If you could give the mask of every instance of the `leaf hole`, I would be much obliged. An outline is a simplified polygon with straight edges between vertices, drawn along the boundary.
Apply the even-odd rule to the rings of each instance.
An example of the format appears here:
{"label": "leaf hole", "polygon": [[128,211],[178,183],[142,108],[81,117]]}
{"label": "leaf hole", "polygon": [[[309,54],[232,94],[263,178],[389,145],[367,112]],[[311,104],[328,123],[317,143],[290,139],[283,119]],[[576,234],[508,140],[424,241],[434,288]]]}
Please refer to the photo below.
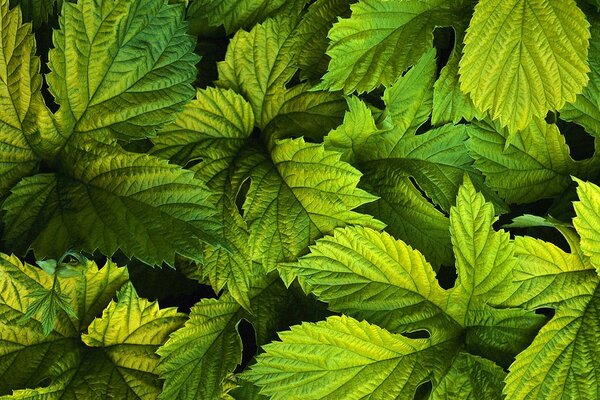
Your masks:
{"label": "leaf hole", "polygon": [[244,370],[253,358],[257,351],[256,333],[254,328],[252,324],[245,319],[241,319],[237,326],[237,330],[242,342],[242,360],[240,364],[235,369],[234,373],[238,373]]}
{"label": "leaf hole", "polygon": [[428,399],[432,391],[433,387],[432,383],[430,380],[420,384],[415,391],[415,393],[413,399],[415,400]]}
{"label": "leaf hole", "polygon": [[453,50],[455,45],[456,37],[455,30],[451,27],[436,27],[433,32],[434,37],[433,44],[436,49],[437,55],[436,61],[437,65],[437,71],[438,77],[442,68],[446,65]]}
{"label": "leaf hole", "polygon": [[538,308],[540,309],[536,309],[535,312],[536,314],[545,316],[549,319],[550,319],[554,316],[555,312],[555,310],[551,308]]}
{"label": "leaf hole", "polygon": [[427,339],[431,337],[431,333],[428,330],[424,329],[420,329],[415,331],[407,332],[402,332],[401,335],[407,338],[412,339]]}
{"label": "leaf hole", "polygon": [[439,284],[443,289],[450,289],[454,287],[456,282],[457,276],[457,272],[455,267],[451,265],[441,265],[437,272],[436,276]]}
{"label": "leaf hole", "polygon": [[240,214],[240,215],[244,216],[244,213],[243,206],[247,197],[248,192],[250,188],[251,180],[249,177],[244,180],[240,186],[236,195],[235,201],[237,209]]}
{"label": "leaf hole", "polygon": [[561,120],[557,120],[557,125],[560,131],[563,135],[569,148],[570,155],[574,160],[579,161],[591,158],[595,152],[595,138],[586,132],[582,126],[574,123]]}

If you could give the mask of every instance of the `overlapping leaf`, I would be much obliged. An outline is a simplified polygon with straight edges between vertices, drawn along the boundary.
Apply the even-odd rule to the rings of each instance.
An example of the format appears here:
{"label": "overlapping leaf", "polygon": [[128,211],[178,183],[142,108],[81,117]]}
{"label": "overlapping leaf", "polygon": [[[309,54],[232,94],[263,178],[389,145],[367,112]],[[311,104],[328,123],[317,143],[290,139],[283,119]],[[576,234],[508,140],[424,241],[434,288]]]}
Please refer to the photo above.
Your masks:
{"label": "overlapping leaf", "polygon": [[[0,335],[0,368],[2,375],[0,394],[5,394],[14,389],[13,396],[2,397],[9,399],[59,398],[66,399],[95,398],[99,394],[126,399],[154,399],[162,387],[155,372],[158,357],[154,352],[165,341],[168,334],[183,325],[183,315],[172,309],[159,310],[157,304],[138,298],[131,284],[127,284],[118,292],[118,302],[110,301],[118,289],[126,283],[128,279],[126,269],[117,267],[109,261],[101,270],[92,262],[79,266],[81,273],[71,277],[59,278],[63,292],[75,311],[75,316],[60,313],[53,331],[47,336],[42,335],[42,326],[35,316],[25,324],[17,322],[31,304],[27,295],[41,287],[50,289],[53,278],[38,268],[22,263],[16,258],[3,255],[0,261],[1,286],[0,309],[2,313]],[[44,387],[38,388],[43,382],[51,382]],[[99,315],[104,308],[103,316]]]}
{"label": "overlapping leaf", "polygon": [[574,0],[482,0],[477,4],[465,38],[464,54],[460,61],[461,90],[469,93],[474,103],[480,111],[488,111],[494,120],[498,119],[502,126],[507,126],[511,136],[529,126],[534,119],[544,119],[548,111],[560,110],[566,103],[575,101],[575,96],[581,92],[588,81],[587,74],[589,70],[587,59],[590,35],[588,22]]}
{"label": "overlapping leaf", "polygon": [[[265,346],[265,353],[258,356],[258,362],[244,376],[261,387],[263,393],[274,399],[298,396],[308,399],[410,398],[420,383],[431,380],[436,398],[452,395],[454,390],[448,380],[460,379],[466,383],[462,395],[469,399],[483,392],[490,398],[502,398],[503,369],[491,362],[462,352],[466,350],[487,355],[500,348],[504,354],[517,353],[529,343],[545,319],[519,309],[496,309],[486,303],[502,302],[501,290],[489,299],[481,294],[490,288],[492,292],[505,285],[512,289],[509,275],[514,261],[507,233],[492,231],[493,208],[467,179],[459,191],[457,203],[451,214],[451,224],[459,279],[455,287],[447,291],[440,289],[432,268],[420,253],[386,234],[363,228],[353,227],[337,230],[334,236],[321,239],[311,249],[311,253],[286,266],[290,273],[297,275],[304,288],[326,302],[335,310],[352,316],[333,317],[317,324],[303,324],[280,334],[281,341]],[[508,345],[498,345],[491,331],[515,339]],[[411,338],[410,333],[424,333],[424,339]],[[487,386],[469,380],[481,377]],[[471,260],[465,253],[477,255]],[[355,318],[368,320],[359,323]]]}

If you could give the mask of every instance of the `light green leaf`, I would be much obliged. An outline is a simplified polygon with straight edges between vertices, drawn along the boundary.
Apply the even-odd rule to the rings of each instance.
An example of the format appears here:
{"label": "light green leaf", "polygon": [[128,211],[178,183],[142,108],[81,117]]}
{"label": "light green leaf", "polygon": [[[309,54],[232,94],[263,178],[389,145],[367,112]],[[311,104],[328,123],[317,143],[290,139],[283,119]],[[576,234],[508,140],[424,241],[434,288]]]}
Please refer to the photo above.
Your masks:
{"label": "light green leaf", "polygon": [[258,356],[258,361],[243,377],[262,387],[261,393],[268,395],[274,400],[292,399],[321,400],[345,399],[350,400],[368,398],[372,399],[411,398],[420,383],[439,376],[454,343],[438,342],[422,339],[415,340],[392,334],[382,328],[344,316],[335,316],[316,324],[306,323],[292,327],[290,331],[280,333],[281,342],[274,342],[263,347],[266,352]]}
{"label": "light green leaf", "polygon": [[0,118],[0,200],[8,195],[10,188],[22,178],[33,172],[37,168],[38,160],[29,143],[28,136],[36,127],[36,111],[41,108],[45,108],[40,91],[41,84],[40,65],[39,58],[35,56],[35,42],[30,25],[23,25],[21,19],[21,13],[18,8],[9,11],[8,0],[1,0],[0,5],[0,107],[2,111]]}
{"label": "light green leaf", "polygon": [[38,175],[24,179],[15,187],[3,206],[5,227],[4,238],[9,247],[24,253],[31,246],[39,257],[59,258],[67,249],[75,248],[90,252],[97,250],[110,256],[119,248],[129,257],[134,256],[149,264],[159,265],[164,261],[173,266],[175,253],[197,260],[202,259],[200,240],[216,243],[213,239],[217,224],[212,217],[214,210],[209,192],[201,181],[194,178],[192,172],[183,170],[157,158],[142,154],[127,153],[96,141],[69,147],[64,156],[64,173]]}
{"label": "light green leaf", "polygon": [[194,94],[191,84],[196,75],[195,65],[199,58],[193,53],[194,39],[186,34],[186,25],[183,21],[184,5],[170,5],[164,0],[147,0],[87,1],[81,0],[76,4],[65,1],[60,18],[60,30],[54,30],[53,41],[55,48],[50,51],[48,82],[51,90],[60,106],[57,117],[61,131],[63,145],[74,135],[92,136],[99,140],[113,137],[128,140],[152,136],[158,127],[173,120],[175,114]]}
{"label": "light green leaf", "polygon": [[150,152],[184,166],[191,162],[201,161],[191,168],[196,171],[196,176],[207,182],[207,186],[217,195],[213,201],[216,207],[218,221],[221,225],[218,231],[229,249],[205,247],[204,252],[205,261],[200,271],[202,277],[207,278],[216,292],[227,286],[233,297],[249,309],[247,294],[253,270],[248,243],[248,234],[246,225],[238,211],[235,201],[243,179],[238,172],[237,163],[240,153],[247,145],[254,126],[254,118],[251,107],[242,97],[231,90],[210,88],[197,91],[197,99],[187,105],[174,122],[161,130],[153,141],[155,145]]}
{"label": "light green leaf", "polygon": [[255,258],[270,270],[280,261],[293,261],[308,245],[321,236],[332,233],[335,228],[355,224],[381,229],[384,225],[370,216],[353,211],[356,207],[375,200],[375,197],[357,187],[361,174],[348,164],[340,161],[340,153],[325,150],[322,144],[306,143],[301,139],[279,141],[271,153],[272,162],[259,154],[254,157],[254,167],[251,173],[251,185],[244,204],[244,217],[250,228],[251,247]]}
{"label": "light green leaf", "polygon": [[259,344],[267,340],[270,331],[277,327],[280,310],[286,307],[286,290],[278,279],[269,278],[259,282],[255,282],[250,294],[251,306],[250,312],[244,310],[228,293],[219,299],[204,299],[192,307],[190,318],[183,328],[173,333],[165,345],[157,351],[161,358],[159,366],[160,376],[166,381],[160,399],[207,399],[222,398],[228,390],[225,380],[242,360],[242,343],[237,331],[237,326],[242,318],[249,320],[254,326]]}
{"label": "light green leaf", "polygon": [[360,227],[349,227],[344,229],[337,229],[332,236],[328,236],[317,241],[309,254],[300,258],[298,262],[289,266],[290,271],[299,277],[300,283],[321,300],[329,303],[329,307],[334,311],[343,312],[360,320],[365,319],[392,332],[416,331],[422,329],[427,329],[435,332],[435,328],[443,327],[446,333],[462,328],[444,312],[446,293],[439,285],[432,267],[425,259],[422,254],[387,234]]}
{"label": "light green leaf", "polygon": [[467,177],[459,190],[456,201],[456,205],[450,210],[450,229],[456,262],[457,278],[455,286],[451,291],[448,301],[448,308],[458,320],[464,319],[473,304],[498,304],[503,300],[506,287],[510,285],[511,274],[516,261],[513,255],[513,246],[508,232],[493,230],[492,225],[496,220],[493,205],[486,202],[482,194],[477,192],[471,181]]}
{"label": "light green leaf", "polygon": [[362,0],[351,6],[352,14],[350,18],[340,19],[329,32],[330,44],[327,53],[331,58],[328,71],[324,76],[320,87],[332,90],[342,90],[346,95],[355,91],[359,93],[372,90],[382,84],[387,86],[394,82],[403,72],[416,62],[433,44],[433,31],[436,26],[451,26],[458,17],[469,8],[470,1],[462,0],[437,0],[425,2],[418,0],[390,1],[372,0]]}
{"label": "light green leaf", "polygon": [[25,387],[34,388],[44,381],[51,380],[51,384],[45,389],[19,391],[15,398],[35,398],[34,393],[53,393],[51,398],[76,398],[65,394],[64,389],[71,379],[81,359],[82,351],[79,335],[110,301],[114,294],[128,279],[127,270],[108,262],[101,270],[93,261],[79,267],[83,272],[77,276],[70,278],[58,278],[62,293],[77,316],[76,318],[61,311],[57,313],[56,324],[48,336],[42,333],[42,325],[36,316],[24,324],[18,322],[31,306],[31,299],[26,294],[42,289],[50,289],[53,284],[53,278],[38,268],[21,262],[14,256],[0,255],[0,395]]}
{"label": "light green leaf", "polygon": [[474,399],[499,400],[503,399],[502,392],[503,384],[503,380],[506,374],[501,368],[492,362],[483,358],[461,352],[456,358],[452,365],[430,396],[430,400],[469,400]]}
{"label": "light green leaf", "polygon": [[469,139],[467,145],[471,154],[475,160],[475,166],[486,176],[486,184],[499,193],[501,197],[509,203],[525,203],[556,195],[566,189],[571,182],[570,175],[579,171],[584,172],[592,166],[590,162],[575,163],[569,155],[569,150],[564,137],[560,133],[556,125],[548,124],[542,120],[536,120],[511,140],[510,145],[506,146],[509,133],[498,126],[479,124],[469,131]]}
{"label": "light green leaf", "polygon": [[574,203],[575,211],[577,215],[573,220],[573,224],[581,238],[581,249],[591,262],[600,274],[600,188],[594,184],[575,179],[578,184],[577,192],[579,197],[579,201]]}
{"label": "light green leaf", "polygon": [[469,94],[479,110],[484,112],[488,111],[494,120],[498,119],[502,125],[508,127],[511,137],[518,131],[524,130],[535,120],[543,119],[549,111],[560,110],[566,103],[573,102],[588,81],[587,74],[590,70],[587,61],[590,34],[588,22],[574,0],[481,0],[477,4],[464,40],[465,45],[460,63],[460,73],[461,89]]}

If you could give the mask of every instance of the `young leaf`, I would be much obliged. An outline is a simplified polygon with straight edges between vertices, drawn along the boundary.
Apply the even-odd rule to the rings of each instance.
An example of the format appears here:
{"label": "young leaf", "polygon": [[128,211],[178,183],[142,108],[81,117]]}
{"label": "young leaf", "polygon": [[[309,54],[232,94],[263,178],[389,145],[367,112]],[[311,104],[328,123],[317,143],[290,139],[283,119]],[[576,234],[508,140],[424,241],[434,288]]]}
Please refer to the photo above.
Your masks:
{"label": "young leaf", "polygon": [[375,197],[357,187],[361,174],[348,164],[340,161],[340,154],[325,150],[323,145],[306,143],[301,139],[279,141],[273,150],[271,156],[272,162],[258,153],[255,158],[251,176],[251,185],[244,204],[245,218],[249,225],[251,234],[251,247],[255,258],[269,269],[274,268],[278,262],[294,260],[304,249],[316,239],[332,232],[337,227],[355,224],[381,229],[384,225],[370,216],[353,211],[356,207],[375,200]]}
{"label": "young leaf", "polygon": [[395,81],[401,74],[418,60],[431,47],[433,39],[433,31],[436,26],[451,26],[456,19],[469,8],[470,1],[460,0],[437,0],[426,2],[415,0],[396,1],[362,0],[351,6],[352,14],[350,18],[339,20],[329,32],[330,44],[327,53],[331,58],[328,71],[324,76],[320,87],[332,90],[342,90],[346,95],[355,91],[359,93],[372,90],[382,84],[387,86]]}
{"label": "young leaf", "polygon": [[193,53],[194,39],[186,34],[186,25],[183,21],[183,4],[171,5],[164,0],[145,0],[89,1],[81,0],[77,3],[65,2],[59,21],[61,29],[54,31],[53,40],[55,47],[50,51],[48,83],[60,107],[56,117],[60,126],[63,146],[74,135],[92,136],[99,140],[110,138],[129,140],[152,136],[157,128],[174,119],[174,113],[181,110],[183,104],[193,97],[194,91],[190,84],[196,76],[195,65],[199,58]]}
{"label": "young leaf", "polygon": [[37,168],[38,160],[28,140],[27,135],[36,129],[36,110],[45,107],[39,90],[41,86],[40,63],[39,58],[35,56],[35,44],[30,25],[22,25],[21,13],[18,8],[9,11],[8,0],[1,0],[0,5],[0,31],[3,35],[0,39],[0,107],[2,111],[0,118],[0,200],[8,195],[10,188],[22,178],[33,172]]}
{"label": "young leaf", "polygon": [[42,174],[24,179],[14,188],[11,195],[3,204],[5,228],[4,240],[12,248],[24,253],[31,247],[39,257],[57,258],[69,249],[78,248],[89,253],[98,249],[104,254],[111,255],[118,249],[151,265],[160,265],[163,261],[173,266],[175,253],[197,260],[202,260],[201,240],[214,243],[213,233],[217,226],[212,216],[214,211],[210,204],[210,194],[202,182],[194,178],[192,173],[154,157],[120,151],[112,146],[93,142],[70,146],[63,159],[65,171],[55,174]]}
{"label": "young leaf", "polygon": [[574,0],[481,0],[477,4],[464,40],[465,45],[460,63],[460,73],[461,89],[469,94],[480,112],[489,112],[492,118],[508,128],[511,138],[516,132],[527,128],[533,120],[544,118],[548,111],[560,110],[566,103],[575,101],[575,96],[581,92],[588,81],[587,74],[589,70],[587,59],[590,35],[588,22]]}

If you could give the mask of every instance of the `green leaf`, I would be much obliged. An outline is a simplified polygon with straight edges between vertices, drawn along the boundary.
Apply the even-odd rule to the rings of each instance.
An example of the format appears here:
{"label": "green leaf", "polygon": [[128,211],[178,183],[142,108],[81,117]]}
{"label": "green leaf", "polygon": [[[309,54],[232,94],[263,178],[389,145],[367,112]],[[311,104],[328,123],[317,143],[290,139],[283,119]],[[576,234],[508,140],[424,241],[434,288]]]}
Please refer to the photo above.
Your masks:
{"label": "green leaf", "polygon": [[475,166],[486,176],[486,184],[499,193],[501,197],[509,203],[528,203],[539,199],[556,195],[565,190],[571,182],[570,175],[590,171],[594,161],[576,162],[569,156],[569,150],[564,137],[560,133],[556,125],[547,123],[542,120],[536,120],[507,144],[509,133],[499,127],[481,124],[469,131],[469,140],[467,144],[470,152],[475,160]]}
{"label": "green leaf", "polygon": [[592,183],[587,183],[580,180],[575,180],[578,184],[577,191],[580,201],[574,203],[575,211],[577,215],[573,220],[573,224],[581,238],[580,246],[583,252],[589,259],[599,273],[600,273],[600,200],[600,188]]}
{"label": "green leaf", "polygon": [[489,112],[492,118],[508,128],[511,135],[528,127],[533,120],[543,119],[549,111],[559,110],[567,103],[575,101],[575,96],[581,92],[588,81],[587,74],[589,70],[587,59],[590,35],[588,22],[574,0],[482,0],[477,4],[464,40],[465,45],[460,63],[460,73],[461,89],[469,94],[480,111]]}
{"label": "green leaf", "polygon": [[355,91],[359,93],[373,90],[381,84],[387,86],[392,83],[409,67],[414,64],[433,44],[433,31],[436,26],[452,26],[455,19],[468,9],[470,2],[463,0],[437,0],[426,2],[415,0],[396,1],[362,0],[351,6],[352,14],[350,18],[340,19],[329,32],[330,43],[327,53],[331,58],[328,71],[324,76],[320,87],[332,90],[342,90],[346,95]]}
{"label": "green leaf", "polygon": [[422,339],[415,340],[392,334],[382,328],[344,316],[335,316],[316,324],[306,323],[292,327],[290,331],[280,333],[281,342],[274,342],[264,347],[265,353],[258,356],[258,362],[242,376],[262,387],[261,393],[268,395],[274,400],[294,398],[311,399],[355,399],[412,398],[417,387],[424,381],[440,375],[446,355],[453,345],[443,341],[437,343]]}
{"label": "green leaf", "polygon": [[28,140],[28,136],[36,127],[36,110],[45,107],[40,91],[41,84],[40,65],[39,58],[35,56],[35,42],[30,25],[22,25],[21,13],[18,8],[9,11],[8,0],[1,0],[0,5],[0,32],[2,36],[0,40],[0,107],[3,111],[0,117],[0,200],[8,195],[10,188],[22,178],[30,174],[37,168],[38,160]]}
{"label": "green leaf", "polygon": [[270,335],[270,331],[277,327],[280,317],[280,310],[285,309],[289,302],[285,288],[278,279],[268,278],[259,282],[255,280],[249,294],[251,305],[249,312],[243,309],[228,293],[219,299],[204,299],[192,307],[190,318],[183,328],[173,333],[165,345],[157,351],[161,358],[159,366],[160,376],[166,381],[160,399],[187,399],[192,398],[205,399],[222,398],[228,390],[225,380],[242,360],[242,344],[237,329],[240,320],[244,318],[251,322],[254,326],[258,343],[264,343]]}
{"label": "green leaf", "polygon": [[357,187],[361,174],[348,164],[340,161],[340,153],[325,150],[323,145],[307,143],[301,138],[279,141],[271,153],[272,162],[259,154],[254,157],[250,188],[244,204],[244,217],[250,228],[251,247],[255,260],[259,260],[268,269],[274,268],[279,261],[293,261],[310,244],[316,239],[332,232],[335,228],[355,224],[381,229],[384,225],[370,216],[351,211],[356,207],[375,200],[375,197]]}
{"label": "green leaf", "polygon": [[24,179],[14,188],[11,195],[4,203],[5,240],[9,247],[24,254],[31,246],[39,257],[59,258],[66,250],[74,248],[89,252],[100,250],[103,254],[112,255],[119,248],[129,257],[134,256],[151,265],[160,265],[163,261],[173,266],[175,253],[197,260],[202,260],[200,240],[215,244],[214,233],[217,225],[212,216],[214,212],[208,191],[203,183],[193,177],[193,173],[168,164],[164,161],[147,155],[128,153],[98,142],[92,142],[70,147],[63,160],[66,169],[63,173],[38,175]]}
{"label": "green leaf", "polygon": [[428,118],[432,111],[433,97],[433,85],[436,75],[436,53],[435,49],[430,49],[425,53],[407,73],[393,83],[391,87],[387,87],[382,98],[386,107],[385,112],[393,126],[390,133],[394,135],[398,138],[402,138],[406,134],[414,134],[417,130]]}
{"label": "green leaf", "polygon": [[41,321],[35,314],[31,320],[24,323],[17,322],[27,313],[32,304],[32,299],[26,294],[38,291],[51,289],[54,279],[39,268],[20,262],[15,256],[1,255],[0,263],[0,394],[7,394],[11,389],[34,388],[48,378],[54,381],[47,390],[54,390],[54,382],[63,381],[60,377],[78,365],[81,355],[79,335],[110,301],[114,294],[127,280],[127,270],[108,262],[100,271],[95,263],[89,262],[82,267],[83,273],[73,278],[58,278],[64,296],[75,313],[76,318],[59,310],[56,315],[56,322],[52,330],[48,335],[44,335]]}
{"label": "green leaf", "polygon": [[55,47],[50,51],[48,83],[60,107],[57,116],[61,132],[63,146],[74,135],[92,136],[99,140],[113,137],[128,140],[152,136],[157,128],[173,120],[175,114],[194,94],[191,84],[196,75],[195,65],[199,58],[193,52],[195,40],[186,34],[186,25],[183,21],[184,5],[169,5],[165,0],[121,0],[106,2],[80,0],[77,4],[65,2],[59,21],[61,29],[54,31],[53,40]]}
{"label": "green leaf", "polygon": [[[504,304],[521,305],[529,309],[544,308],[555,308],[555,315],[540,331],[531,345],[519,355],[511,366],[507,379],[506,394],[510,399],[541,398],[596,398],[600,392],[596,375],[600,366],[597,361],[600,354],[597,335],[599,298],[598,291],[600,281],[588,258],[578,253],[565,253],[553,244],[526,237],[517,237],[515,241],[516,251],[519,261],[513,273],[516,288]],[[597,207],[598,202],[594,199],[583,196],[581,200],[582,204]]]}
{"label": "green leaf", "polygon": [[343,312],[359,320],[365,319],[392,332],[400,332],[443,327],[447,333],[460,328],[458,324],[444,313],[446,293],[439,285],[432,267],[420,253],[401,241],[396,240],[386,233],[380,233],[368,228],[356,227],[350,227],[343,229],[337,229],[332,236],[328,236],[317,241],[316,245],[311,246],[311,252],[289,267],[290,271],[299,277],[300,283],[321,300],[329,303],[329,307],[334,311]]}

